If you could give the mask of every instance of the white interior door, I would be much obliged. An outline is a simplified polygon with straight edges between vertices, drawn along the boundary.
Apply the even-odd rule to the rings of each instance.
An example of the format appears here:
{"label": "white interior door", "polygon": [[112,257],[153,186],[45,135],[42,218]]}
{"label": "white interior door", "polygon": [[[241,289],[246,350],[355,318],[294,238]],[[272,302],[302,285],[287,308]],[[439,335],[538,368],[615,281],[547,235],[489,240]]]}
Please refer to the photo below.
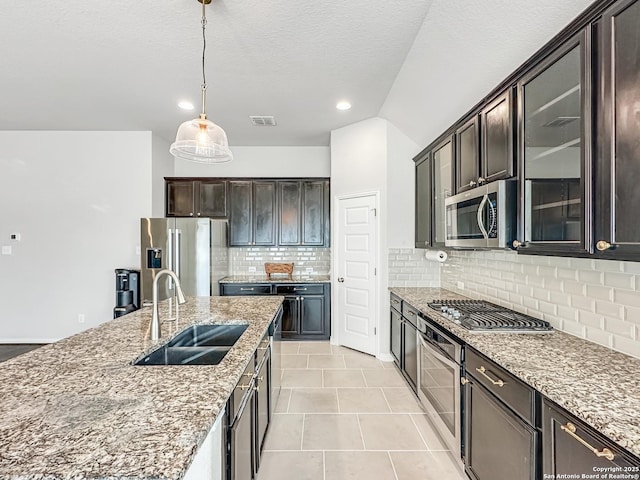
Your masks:
{"label": "white interior door", "polygon": [[338,198],[337,205],[337,248],[336,259],[337,273],[337,311],[335,316],[338,341],[341,345],[374,355],[376,354],[376,342],[375,331],[377,325],[376,306],[377,302],[376,294],[377,219],[375,210],[377,197],[374,193],[360,196],[345,198]]}

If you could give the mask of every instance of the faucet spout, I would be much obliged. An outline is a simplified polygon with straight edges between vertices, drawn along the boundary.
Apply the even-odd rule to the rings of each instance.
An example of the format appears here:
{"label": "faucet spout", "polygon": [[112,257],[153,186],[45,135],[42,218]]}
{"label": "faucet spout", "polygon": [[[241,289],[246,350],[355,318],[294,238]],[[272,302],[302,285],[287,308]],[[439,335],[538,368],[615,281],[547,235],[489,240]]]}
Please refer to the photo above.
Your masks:
{"label": "faucet spout", "polygon": [[187,302],[183,292],[177,275],[172,270],[164,269],[158,272],[153,281],[153,310],[152,319],[150,327],[150,334],[151,340],[158,340],[161,335],[161,330],[158,305],[158,283],[160,278],[165,275],[169,276],[175,281],[178,303],[183,304]]}

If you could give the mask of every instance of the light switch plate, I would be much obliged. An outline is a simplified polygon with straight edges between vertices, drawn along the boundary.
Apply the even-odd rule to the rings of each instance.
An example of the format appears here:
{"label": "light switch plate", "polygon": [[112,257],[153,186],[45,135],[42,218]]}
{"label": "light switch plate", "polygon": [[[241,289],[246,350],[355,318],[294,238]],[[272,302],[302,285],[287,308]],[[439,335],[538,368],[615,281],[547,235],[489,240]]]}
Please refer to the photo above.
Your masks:
{"label": "light switch plate", "polygon": [[9,245],[3,245],[2,248],[2,255],[11,255],[12,253],[12,247]]}

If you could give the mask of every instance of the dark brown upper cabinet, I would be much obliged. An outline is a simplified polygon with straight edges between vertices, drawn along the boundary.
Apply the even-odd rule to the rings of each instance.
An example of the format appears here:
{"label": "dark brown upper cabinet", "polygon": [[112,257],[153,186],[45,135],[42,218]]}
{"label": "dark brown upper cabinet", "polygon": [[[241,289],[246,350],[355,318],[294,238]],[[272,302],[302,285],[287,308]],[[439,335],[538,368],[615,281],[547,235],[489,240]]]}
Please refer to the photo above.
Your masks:
{"label": "dark brown upper cabinet", "polygon": [[445,199],[453,194],[454,184],[454,140],[452,136],[449,136],[439,144],[435,146],[432,152],[433,178],[433,197],[432,201],[433,209],[432,216],[433,220],[432,231],[432,247],[444,247],[445,243],[445,220]]}
{"label": "dark brown upper cabinet", "polygon": [[521,200],[519,238],[513,246],[523,253],[540,253],[563,254],[588,252],[591,246],[591,122],[591,63],[589,30],[585,29],[568,41],[536,66],[518,82],[518,110],[519,122],[518,145]]}
{"label": "dark brown upper cabinet", "polygon": [[483,108],[480,115],[482,153],[481,158],[481,176],[478,180],[479,184],[496,180],[512,177],[514,172],[515,153],[514,149],[515,141],[515,133],[513,89],[509,88]]}
{"label": "dark brown upper cabinet", "polygon": [[282,246],[328,246],[329,197],[328,190],[329,186],[328,181],[278,181],[278,221],[279,225],[278,244]]}
{"label": "dark brown upper cabinet", "polygon": [[230,205],[229,226],[229,246],[272,246],[276,244],[276,181],[229,181],[229,201]]}
{"label": "dark brown upper cabinet", "polygon": [[635,260],[640,260],[640,229],[637,225],[637,208],[640,202],[640,82],[640,0],[618,1],[606,11],[598,24],[600,61],[599,92],[601,92],[597,105],[598,135],[596,190],[596,215],[595,252],[599,257]]}
{"label": "dark brown upper cabinet", "polygon": [[456,192],[459,193],[476,187],[479,183],[480,152],[479,145],[479,116],[475,113],[472,117],[458,128],[455,133],[456,183]]}
{"label": "dark brown upper cabinet", "polygon": [[416,248],[427,248],[432,246],[432,175],[431,152],[423,152],[414,159],[415,165],[415,229],[414,231]]}
{"label": "dark brown upper cabinet", "polygon": [[165,210],[167,217],[199,217],[226,218],[227,214],[226,197],[227,182],[223,180],[185,180],[167,179],[165,185],[166,189],[165,196],[166,199]]}

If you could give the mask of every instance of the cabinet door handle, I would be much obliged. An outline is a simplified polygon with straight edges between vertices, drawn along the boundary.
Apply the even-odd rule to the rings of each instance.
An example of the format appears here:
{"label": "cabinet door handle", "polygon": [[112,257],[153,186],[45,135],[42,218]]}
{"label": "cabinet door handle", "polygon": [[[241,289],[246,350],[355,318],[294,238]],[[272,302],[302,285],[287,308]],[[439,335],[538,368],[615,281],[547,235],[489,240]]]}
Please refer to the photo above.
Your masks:
{"label": "cabinet door handle", "polygon": [[191,213],[190,211],[189,216],[193,217],[194,215],[192,211]]}
{"label": "cabinet door handle", "polygon": [[198,217],[202,215],[201,214],[199,211],[197,214]]}
{"label": "cabinet door handle", "polygon": [[496,386],[503,387],[506,383],[499,379],[495,380],[490,377],[486,374],[486,370],[484,366],[480,366],[482,367],[476,368],[477,373],[478,372],[490,381],[493,385],[498,385]]}
{"label": "cabinet door handle", "polygon": [[467,378],[463,377],[461,377],[460,381],[462,385],[467,385],[465,384],[469,383],[469,380]]}
{"label": "cabinet door handle", "polygon": [[512,243],[513,248],[517,249],[518,248],[524,246],[525,243],[521,241],[517,240],[514,240]]}
{"label": "cabinet door handle", "polygon": [[601,240],[596,243],[596,249],[599,251],[604,251],[615,248],[614,247],[611,243],[610,243],[604,240]]}
{"label": "cabinet door handle", "polygon": [[486,179],[482,177],[479,177],[478,179],[478,183],[481,184],[485,183],[486,181]]}
{"label": "cabinet door handle", "polygon": [[472,180],[472,181],[469,182],[469,186],[472,187],[476,186],[477,184],[477,182],[476,182]]}
{"label": "cabinet door handle", "polygon": [[590,450],[598,457],[603,457],[610,461],[614,461],[615,455],[610,449],[606,448],[599,450],[591,445],[586,441],[576,434],[576,427],[572,422],[567,422],[567,424],[559,427],[564,431],[584,446]]}
{"label": "cabinet door handle", "polygon": [[254,287],[249,288],[245,288],[241,287],[240,290],[241,291],[254,291]]}

